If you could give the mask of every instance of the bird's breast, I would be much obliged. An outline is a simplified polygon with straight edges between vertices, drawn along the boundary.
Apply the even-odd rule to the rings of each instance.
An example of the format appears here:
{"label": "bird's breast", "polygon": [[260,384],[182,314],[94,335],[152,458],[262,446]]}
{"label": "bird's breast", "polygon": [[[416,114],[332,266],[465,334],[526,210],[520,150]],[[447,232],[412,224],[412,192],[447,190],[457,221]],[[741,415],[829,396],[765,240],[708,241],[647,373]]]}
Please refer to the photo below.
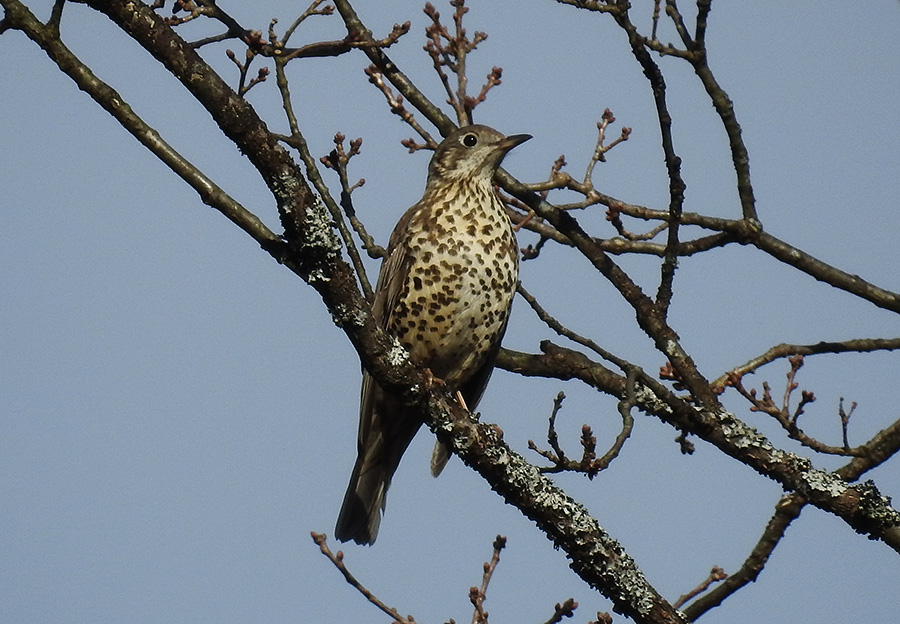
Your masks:
{"label": "bird's breast", "polygon": [[502,335],[516,287],[518,274],[517,245],[507,216],[491,188],[485,193],[471,192],[433,204],[410,219],[406,252],[409,256],[409,270],[391,317],[390,330],[410,352],[414,361],[428,368],[451,387],[458,387],[477,371]]}

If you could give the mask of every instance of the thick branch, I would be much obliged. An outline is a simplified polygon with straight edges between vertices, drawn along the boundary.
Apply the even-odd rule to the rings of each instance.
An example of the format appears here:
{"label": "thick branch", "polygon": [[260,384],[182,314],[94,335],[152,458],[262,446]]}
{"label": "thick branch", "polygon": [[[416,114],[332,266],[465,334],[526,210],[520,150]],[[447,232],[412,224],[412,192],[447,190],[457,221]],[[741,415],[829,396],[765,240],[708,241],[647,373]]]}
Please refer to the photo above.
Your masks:
{"label": "thick branch", "polygon": [[[725,453],[809,500],[814,505],[843,519],[856,531],[881,540],[900,553],[900,515],[870,482],[851,487],[839,476],[815,468],[809,460],[775,447],[768,439],[724,409],[710,410],[698,409],[654,380],[642,376],[636,385],[634,401],[637,408],[679,429],[697,435]],[[526,376],[539,376],[564,380],[578,379],[590,386],[621,399],[626,398],[627,380],[581,353],[545,341],[541,343],[543,354],[530,354],[501,350],[496,364],[500,367]]]}
{"label": "thick branch", "polygon": [[[801,495],[794,493],[781,498],[776,505],[776,509],[759,540],[739,570],[727,578],[724,582],[683,609],[689,620],[693,621],[709,610],[719,605],[728,597],[747,584],[756,580],[777,545],[794,519],[798,517],[807,502]],[[864,457],[855,458],[834,473],[849,482],[855,481],[867,471],[883,463],[900,450],[900,420],[877,434],[863,446],[867,451]]]}
{"label": "thick branch", "polygon": [[502,438],[502,432],[494,425],[475,421],[454,402],[442,399],[429,401],[429,414],[434,418],[427,423],[443,442],[450,445],[454,453],[486,479],[497,492],[531,519],[571,560],[570,567],[590,585],[612,600],[615,610],[639,622],[684,622],[679,615],[647,582],[633,561],[616,541],[609,536],[583,506],[569,497],[538,469],[508,447]]}

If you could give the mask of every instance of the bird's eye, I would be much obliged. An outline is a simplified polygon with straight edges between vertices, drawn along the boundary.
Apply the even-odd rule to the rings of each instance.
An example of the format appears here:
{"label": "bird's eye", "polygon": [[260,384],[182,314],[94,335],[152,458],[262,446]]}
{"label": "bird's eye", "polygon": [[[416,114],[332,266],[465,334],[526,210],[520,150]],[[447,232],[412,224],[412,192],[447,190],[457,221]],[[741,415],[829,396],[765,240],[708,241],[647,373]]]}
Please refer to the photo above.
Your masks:
{"label": "bird's eye", "polygon": [[474,147],[478,142],[477,136],[471,133],[464,136],[462,140],[463,145],[467,147]]}

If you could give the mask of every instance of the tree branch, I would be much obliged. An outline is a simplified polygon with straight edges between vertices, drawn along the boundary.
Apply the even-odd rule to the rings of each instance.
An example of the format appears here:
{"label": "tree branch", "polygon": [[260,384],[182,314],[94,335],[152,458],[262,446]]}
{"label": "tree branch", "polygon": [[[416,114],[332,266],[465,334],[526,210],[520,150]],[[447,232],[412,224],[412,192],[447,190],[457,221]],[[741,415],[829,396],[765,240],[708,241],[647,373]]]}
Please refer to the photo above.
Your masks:
{"label": "tree branch", "polygon": [[[700,409],[686,402],[656,381],[642,376],[636,385],[633,404],[640,410],[656,417],[677,429],[695,434],[725,453],[785,487],[802,495],[816,506],[841,518],[855,530],[881,540],[900,554],[900,514],[871,482],[850,487],[840,476],[815,468],[810,460],[776,447],[768,439],[723,408],[712,410]],[[539,376],[564,380],[578,379],[590,386],[621,399],[628,399],[626,378],[611,371],[583,354],[543,341],[540,355],[501,350],[497,360],[498,367],[527,376]]]}
{"label": "tree branch", "polygon": [[[758,542],[739,570],[730,576],[721,584],[686,607],[683,611],[690,621],[694,621],[711,609],[717,606],[744,586],[756,580],[789,526],[800,514],[808,500],[798,494],[794,493],[782,497],[775,506],[775,511]],[[856,481],[862,474],[886,461],[900,449],[900,420],[877,434],[863,446],[867,451],[864,457],[855,458],[836,471],[837,475],[849,482]]]}
{"label": "tree branch", "polygon": [[2,0],[9,26],[20,30],[33,41],[85,92],[116,119],[125,129],[198,193],[203,202],[219,211],[258,242],[262,248],[277,257],[281,252],[283,241],[263,224],[261,220],[242,206],[163,139],[158,132],[144,122],[114,89],[100,79],[65,46],[59,38],[59,26],[58,21],[61,11],[55,11],[51,23],[45,26],[26,7],[16,0]]}

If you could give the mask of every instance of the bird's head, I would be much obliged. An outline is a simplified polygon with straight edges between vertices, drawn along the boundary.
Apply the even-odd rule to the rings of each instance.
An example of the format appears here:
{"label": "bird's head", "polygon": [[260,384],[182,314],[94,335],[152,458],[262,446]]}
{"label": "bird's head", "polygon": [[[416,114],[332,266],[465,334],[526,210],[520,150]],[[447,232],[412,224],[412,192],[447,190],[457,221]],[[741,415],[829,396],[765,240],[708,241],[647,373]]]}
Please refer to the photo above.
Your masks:
{"label": "bird's head", "polygon": [[516,146],[530,139],[531,135],[523,134],[507,136],[487,126],[481,125],[470,125],[455,130],[442,141],[436,150],[429,165],[428,178],[428,185],[437,182],[446,182],[456,179],[479,181],[490,184],[493,176],[507,152]]}

